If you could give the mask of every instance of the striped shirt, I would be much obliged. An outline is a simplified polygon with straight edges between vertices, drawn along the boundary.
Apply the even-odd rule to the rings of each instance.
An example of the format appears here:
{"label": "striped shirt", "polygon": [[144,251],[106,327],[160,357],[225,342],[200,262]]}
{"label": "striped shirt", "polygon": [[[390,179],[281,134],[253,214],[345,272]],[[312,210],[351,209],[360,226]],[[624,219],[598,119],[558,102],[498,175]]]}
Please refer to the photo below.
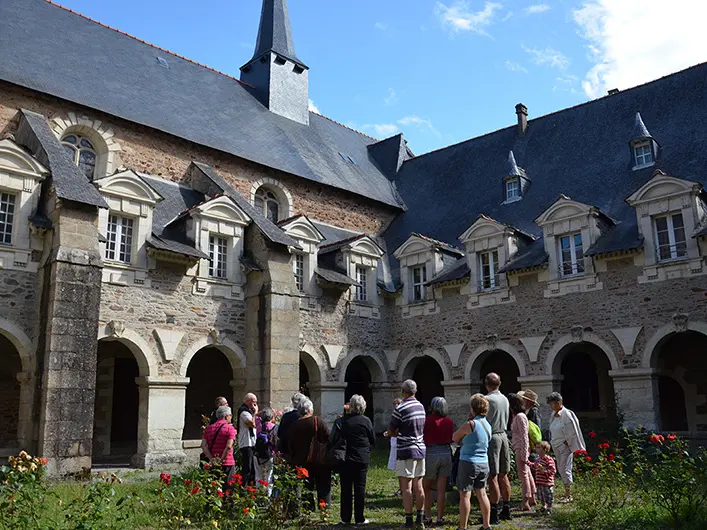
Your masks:
{"label": "striped shirt", "polygon": [[424,427],[426,418],[424,406],[413,396],[403,400],[401,404],[394,410],[390,423],[390,430],[398,430],[397,443],[397,460],[418,459],[424,459],[426,455],[426,447],[424,443]]}
{"label": "striped shirt", "polygon": [[554,480],[556,469],[554,459],[548,455],[546,455],[530,464],[535,473],[535,482],[537,486],[554,486]]}

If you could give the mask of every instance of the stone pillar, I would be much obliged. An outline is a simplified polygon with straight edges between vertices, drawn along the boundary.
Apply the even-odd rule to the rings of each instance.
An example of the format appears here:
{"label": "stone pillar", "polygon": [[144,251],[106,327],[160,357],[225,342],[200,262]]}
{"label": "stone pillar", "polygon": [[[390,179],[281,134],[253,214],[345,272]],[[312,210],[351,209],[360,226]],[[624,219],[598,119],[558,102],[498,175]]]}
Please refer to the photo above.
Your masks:
{"label": "stone pillar", "polygon": [[624,427],[631,428],[643,426],[649,429],[660,429],[658,382],[658,375],[654,369],[636,368],[638,369],[626,369],[609,371],[609,375],[613,380],[615,393],[619,414],[623,414]]}
{"label": "stone pillar", "polygon": [[68,202],[54,201],[49,206],[53,229],[50,236],[45,239],[45,256],[41,273],[42,281],[37,356],[38,360],[39,388],[37,395],[39,415],[38,453],[48,459],[47,470],[50,475],[63,475],[91,468],[91,460],[96,373],[98,324],[100,307],[102,266],[97,237],[97,209]]}
{"label": "stone pillar", "polygon": [[472,394],[471,381],[468,379],[455,379],[448,381],[443,381],[442,384],[447,402],[449,407],[449,415],[454,421],[457,426],[468,418],[469,413],[470,399]]}
{"label": "stone pillar", "polygon": [[343,406],[345,402],[345,390],[348,383],[334,382],[321,382],[310,384],[309,389],[314,406],[315,414],[320,416],[331,426],[337,417],[343,414]]}
{"label": "stone pillar", "polygon": [[373,404],[368,405],[374,407],[374,428],[375,432],[379,433],[387,430],[393,410],[393,400],[400,395],[400,384],[394,383],[371,383],[371,387],[373,398]]}
{"label": "stone pillar", "polygon": [[36,383],[33,372],[21,372],[16,375],[17,380],[20,385],[20,397],[18,421],[17,432],[17,440],[20,448],[34,453],[32,446],[35,440],[34,423],[32,420],[32,411],[33,407],[34,391]]}
{"label": "stone pillar", "polygon": [[[229,400],[229,404],[231,404],[233,409],[233,413],[236,414],[238,408],[243,401],[243,399],[249,391],[246,385],[246,381],[245,376],[241,378],[235,378],[230,381],[230,385],[232,389],[232,395]],[[257,397],[261,400],[259,394]],[[261,403],[260,405],[262,408],[263,406]]]}
{"label": "stone pillar", "polygon": [[139,409],[137,453],[132,457],[132,464],[136,467],[148,469],[158,467],[182,464],[186,459],[186,455],[183,449],[182,439],[185,417],[185,411],[186,389],[190,378],[173,377],[139,377],[135,379],[139,387]]}
{"label": "stone pillar", "polygon": [[542,425],[543,435],[545,439],[549,430],[549,427],[552,411],[546,402],[546,397],[551,393],[555,391],[560,391],[562,379],[562,376],[548,376],[542,375],[540,376],[531,376],[519,377],[518,380],[523,390],[527,389],[532,390],[537,393],[540,407],[540,413],[542,421]]}

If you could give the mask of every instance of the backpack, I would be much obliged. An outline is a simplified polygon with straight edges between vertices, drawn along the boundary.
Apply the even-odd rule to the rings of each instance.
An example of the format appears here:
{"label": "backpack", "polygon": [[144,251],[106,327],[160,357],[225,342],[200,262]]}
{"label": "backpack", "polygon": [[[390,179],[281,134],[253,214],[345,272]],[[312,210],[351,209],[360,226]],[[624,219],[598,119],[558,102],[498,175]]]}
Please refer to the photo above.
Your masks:
{"label": "backpack", "polygon": [[273,430],[274,432],[274,427],[268,431],[264,430],[259,434],[257,435],[255,444],[254,453],[260,462],[264,462],[270,460],[274,455],[273,443],[274,439]]}
{"label": "backpack", "polygon": [[528,420],[528,434],[530,446],[532,449],[538,443],[542,440],[542,435],[541,431],[539,427],[535,422]]}

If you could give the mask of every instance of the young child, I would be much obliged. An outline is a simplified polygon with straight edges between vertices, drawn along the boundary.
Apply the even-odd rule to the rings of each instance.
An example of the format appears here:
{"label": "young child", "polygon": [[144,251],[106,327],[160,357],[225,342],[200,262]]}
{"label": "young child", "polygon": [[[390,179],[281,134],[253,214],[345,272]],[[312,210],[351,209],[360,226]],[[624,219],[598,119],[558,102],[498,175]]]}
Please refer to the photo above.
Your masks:
{"label": "young child", "polygon": [[542,505],[539,511],[546,514],[551,513],[554,497],[553,491],[556,469],[555,461],[549,454],[551,445],[546,441],[542,441],[536,444],[535,449],[539,458],[534,462],[529,464],[535,472],[536,476],[535,481],[537,488],[537,493],[538,499]]}

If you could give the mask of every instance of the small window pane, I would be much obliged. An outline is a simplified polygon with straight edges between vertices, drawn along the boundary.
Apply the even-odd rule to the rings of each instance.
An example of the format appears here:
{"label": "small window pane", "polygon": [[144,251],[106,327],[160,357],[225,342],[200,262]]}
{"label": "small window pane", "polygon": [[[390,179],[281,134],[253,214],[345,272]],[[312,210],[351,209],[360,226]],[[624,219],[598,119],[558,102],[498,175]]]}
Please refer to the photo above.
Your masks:
{"label": "small window pane", "polygon": [[125,218],[111,214],[108,218],[106,252],[106,259],[130,264],[132,257],[133,229],[134,223],[133,219],[129,218]]}
{"label": "small window pane", "polygon": [[81,138],[80,142],[80,146],[83,147],[91,149],[93,149],[93,146],[89,140],[85,138]]}
{"label": "small window pane", "polygon": [[295,254],[293,264],[293,270],[295,278],[296,286],[299,292],[304,292],[305,270],[304,259],[304,255],[300,254]]}
{"label": "small window pane", "polygon": [[94,152],[86,150],[81,150],[79,153],[79,162],[78,166],[88,179],[93,179],[95,172],[96,160],[96,156]]}
{"label": "small window pane", "polygon": [[5,244],[12,244],[12,234],[14,221],[15,199],[15,195],[6,193],[2,193],[0,196],[0,243]]}
{"label": "small window pane", "polygon": [[267,215],[268,219],[274,223],[277,223],[279,219],[279,207],[277,203],[273,201],[268,201],[267,208]]}
{"label": "small window pane", "polygon": [[67,135],[69,136],[65,136],[62,141],[63,142],[76,145],[78,142],[78,140],[76,136],[72,135]]}
{"label": "small window pane", "polygon": [[359,285],[356,286],[356,300],[365,302],[367,299],[367,269],[363,267],[357,266],[356,269],[356,280]]}
{"label": "small window pane", "polygon": [[210,260],[209,269],[209,274],[211,277],[223,279],[227,278],[227,255],[228,239],[214,236],[209,236],[209,256]]}

